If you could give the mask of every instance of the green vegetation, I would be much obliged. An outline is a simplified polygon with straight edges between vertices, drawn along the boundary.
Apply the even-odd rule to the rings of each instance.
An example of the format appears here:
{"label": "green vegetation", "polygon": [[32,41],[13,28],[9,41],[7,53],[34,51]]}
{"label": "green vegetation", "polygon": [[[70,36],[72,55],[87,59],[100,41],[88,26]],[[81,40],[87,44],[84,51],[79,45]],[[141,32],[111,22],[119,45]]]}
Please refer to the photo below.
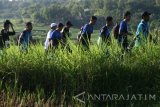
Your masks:
{"label": "green vegetation", "polygon": [[[29,104],[42,104],[61,104],[65,105],[68,103],[73,105],[75,104],[80,105],[82,104],[74,100],[73,96],[78,94],[84,91],[91,94],[101,93],[112,94],[116,93],[119,94],[146,94],[155,94],[156,96],[160,96],[159,90],[160,78],[160,70],[159,66],[160,62],[159,59],[160,47],[155,45],[148,45],[146,49],[133,49],[132,53],[125,55],[124,59],[121,59],[120,54],[120,50],[117,46],[116,42],[114,41],[112,46],[109,46],[110,54],[109,56],[105,54],[106,48],[100,48],[95,45],[91,45],[91,51],[84,51],[79,48],[71,43],[71,46],[73,50],[72,54],[66,51],[58,50],[53,54],[46,55],[43,50],[43,46],[41,45],[32,46],[28,54],[24,54],[20,55],[18,48],[19,47],[13,46],[10,49],[4,50],[0,57],[0,62],[1,94],[4,94],[3,102],[0,104],[14,104],[13,100],[17,101],[17,105],[22,104],[22,105]],[[134,107],[138,107],[142,105],[146,107],[148,106],[152,106],[159,103],[159,98],[155,101],[114,101],[109,105],[111,103],[103,103],[102,105],[102,101],[99,106],[105,105],[112,106],[117,105],[115,106],[121,107],[134,105]],[[90,101],[89,106],[93,106],[93,105],[98,106],[99,102]]]}
{"label": "green vegetation", "polygon": [[98,30],[102,25],[104,25],[105,20],[104,19],[107,15],[111,15],[113,16],[115,21],[119,22],[123,17],[123,13],[127,10],[131,11],[133,17],[132,24],[133,22],[132,27],[136,27],[141,18],[141,16],[142,12],[147,11],[151,12],[152,13],[151,24],[152,28],[158,27],[160,26],[159,22],[160,20],[159,16],[160,18],[159,12],[160,4],[159,0],[146,0],[137,0],[139,1],[133,0],[37,0],[20,0],[12,2],[8,2],[8,0],[4,0],[0,1],[0,18],[4,19],[7,18],[13,18],[20,19],[20,23],[30,20],[33,22],[38,23],[48,24],[52,22],[66,22],[66,20],[71,20],[76,27],[80,27],[86,23],[89,20],[90,16],[94,15],[98,16],[98,22],[97,26]]}
{"label": "green vegetation", "polygon": [[[75,39],[80,27],[87,22],[90,16],[94,15],[98,16],[98,21],[95,28],[99,29],[105,23],[104,19],[106,15],[112,15],[115,21],[119,22],[122,18],[123,11],[130,10],[133,14],[133,19],[131,22],[132,31],[135,35],[135,28],[138,22],[140,21],[142,12],[147,10],[152,13],[151,22],[151,28],[152,35],[158,37],[160,32],[158,32],[160,24],[159,13],[160,4],[159,0],[137,0],[139,1],[131,0],[55,0],[21,0],[10,2],[7,0],[0,0],[0,28],[2,28],[3,22],[6,19],[11,19],[18,36],[24,28],[23,22],[32,21],[34,26],[33,33],[34,39],[39,40],[39,44],[31,44],[28,54],[20,54],[18,46],[16,46],[12,40],[12,47],[8,49],[0,50],[0,107],[19,107],[23,106],[28,107],[40,106],[49,107],[59,106],[61,105],[65,107],[69,106],[76,107],[81,107],[85,106],[90,107],[140,107],[142,106],[147,107],[159,107],[160,103],[160,65],[160,48],[159,44],[148,44],[145,48],[133,49],[131,53],[125,54],[123,59],[121,55],[121,49],[117,46],[117,42],[113,39],[112,45],[105,47],[98,47],[96,44],[99,34],[99,30],[95,30],[92,36],[92,43],[90,51],[85,51],[72,40],[69,42],[73,53],[69,53],[65,50],[58,49],[55,53],[45,54],[43,46],[44,41],[51,22],[64,22],[67,20],[71,20],[75,27],[71,29],[72,35],[71,39]],[[142,94],[147,94],[156,95],[156,100],[144,100],[138,101],[134,100],[130,101],[119,100],[119,101],[114,100],[112,101],[100,102],[92,100],[85,100],[86,104],[79,102],[74,96],[83,92],[87,94],[121,94],[125,95]],[[107,47],[109,50],[109,54],[106,53]],[[132,41],[133,37],[130,37],[129,40]],[[13,39],[17,36],[13,36],[12,39]]]}

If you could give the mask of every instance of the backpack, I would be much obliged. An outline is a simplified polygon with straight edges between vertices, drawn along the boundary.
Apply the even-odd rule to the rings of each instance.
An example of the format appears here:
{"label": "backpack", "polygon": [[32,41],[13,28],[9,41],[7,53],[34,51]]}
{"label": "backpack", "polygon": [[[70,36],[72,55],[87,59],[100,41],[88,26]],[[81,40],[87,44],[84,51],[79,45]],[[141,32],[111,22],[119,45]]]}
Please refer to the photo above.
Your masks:
{"label": "backpack", "polygon": [[78,43],[80,41],[83,29],[83,25],[78,33],[77,37]]}
{"label": "backpack", "polygon": [[119,32],[120,24],[116,24],[113,28],[113,34],[115,39],[118,39],[119,35]]}
{"label": "backpack", "polygon": [[[103,34],[104,32],[105,34],[108,29],[107,26],[103,26],[100,31],[101,35],[101,36],[105,36]],[[105,38],[105,37],[101,37],[104,38]]]}
{"label": "backpack", "polygon": [[[107,45],[110,45],[111,41],[110,32],[106,32],[109,30],[107,26],[103,26],[100,31],[100,36],[102,40],[102,42],[107,43]],[[107,35],[107,33],[108,33],[108,34]]]}
{"label": "backpack", "polygon": [[[26,33],[26,30],[23,31],[23,33],[22,31],[20,35],[18,35],[18,40],[19,38],[18,43],[18,44],[22,44],[23,41],[24,43],[24,37]],[[22,34],[23,34],[23,35],[22,36]]]}

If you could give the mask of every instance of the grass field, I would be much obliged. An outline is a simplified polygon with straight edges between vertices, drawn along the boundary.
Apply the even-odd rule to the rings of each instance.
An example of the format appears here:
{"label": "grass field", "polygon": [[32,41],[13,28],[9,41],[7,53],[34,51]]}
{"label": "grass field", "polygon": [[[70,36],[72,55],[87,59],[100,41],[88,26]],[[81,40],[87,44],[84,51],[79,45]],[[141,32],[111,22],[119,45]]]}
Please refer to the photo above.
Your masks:
{"label": "grass field", "polygon": [[[91,46],[90,51],[84,51],[79,47],[72,41],[70,41],[70,45],[73,53],[66,52],[68,51],[59,49],[54,53],[46,55],[43,48],[43,44],[41,43],[35,45],[31,45],[30,49],[28,54],[20,54],[19,49],[16,45],[12,45],[10,49],[6,49],[0,52],[0,107],[60,107],[60,105],[66,107],[133,107],[159,107],[160,87],[160,45],[150,44],[146,45],[146,48],[141,48],[137,49],[133,48],[132,52],[127,54],[122,58],[121,55],[121,49],[117,45],[116,41],[113,38],[113,42],[111,46],[103,47],[98,47],[95,42],[97,40],[99,33],[98,29],[93,36],[92,40],[94,44]],[[152,95],[156,95],[156,100],[113,100],[102,101],[90,100],[85,99],[85,104],[78,101],[74,96],[79,94],[86,91],[86,95],[103,94],[133,95],[135,94]],[[34,37],[41,38],[42,41],[45,40],[45,35],[38,32],[36,34],[33,30]],[[38,31],[39,29],[48,31],[49,27],[43,26],[38,26],[33,28]],[[71,29],[72,33],[72,38],[76,38],[77,33],[80,29]],[[16,31],[20,31],[23,30],[22,24],[21,26],[15,27]],[[110,54],[106,54],[107,49],[109,50]]]}
{"label": "grass field", "polygon": [[[140,94],[138,93],[147,94],[154,94],[158,96],[160,95],[159,91],[160,77],[159,59],[160,47],[152,45],[152,47],[148,46],[146,50],[133,50],[132,54],[128,55],[125,55],[124,59],[121,59],[119,49],[115,44],[109,48],[110,52],[110,56],[106,55],[104,50],[101,48],[99,48],[95,45],[92,46],[90,52],[83,51],[74,45],[71,45],[73,52],[72,54],[65,51],[60,50],[53,54],[49,55],[45,55],[42,45],[31,46],[31,48],[28,54],[20,55],[18,47],[14,46],[6,50],[1,54],[0,59],[0,64],[1,90],[2,98],[1,104],[7,106],[26,105],[30,106],[34,104],[61,104],[66,105],[68,101],[71,104],[75,107],[79,105],[73,105],[75,104],[82,104],[78,102],[75,103],[73,96],[78,94],[84,91],[93,94],[104,93],[115,94],[113,93],[122,94]],[[90,103],[90,107],[93,107],[93,103],[95,107],[104,106],[101,104],[107,105],[110,107],[114,106],[121,107],[134,105],[134,107],[138,107],[141,105],[145,105],[151,107],[155,103],[156,105],[159,101],[159,98],[155,101],[128,101],[124,103],[123,101],[113,101],[110,106],[109,103],[100,103],[92,101]]]}

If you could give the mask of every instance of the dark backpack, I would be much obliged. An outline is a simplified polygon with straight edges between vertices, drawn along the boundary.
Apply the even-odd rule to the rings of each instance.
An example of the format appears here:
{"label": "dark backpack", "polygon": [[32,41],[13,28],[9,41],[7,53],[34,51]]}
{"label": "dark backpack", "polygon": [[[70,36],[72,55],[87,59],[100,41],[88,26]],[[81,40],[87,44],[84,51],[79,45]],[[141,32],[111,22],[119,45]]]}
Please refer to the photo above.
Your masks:
{"label": "dark backpack", "polygon": [[107,33],[108,27],[107,26],[103,26],[100,31],[100,35],[102,39],[102,41],[105,41],[109,39],[110,34],[106,36],[106,31]]}
{"label": "dark backpack", "polygon": [[78,33],[77,38],[78,41],[80,41],[83,29],[83,25]]}
{"label": "dark backpack", "polygon": [[100,31],[102,37],[103,36],[104,36],[107,30],[108,30],[107,26],[103,26]]}
{"label": "dark backpack", "polygon": [[[27,31],[25,29],[19,36],[18,34],[19,38],[18,36],[19,42],[19,44],[23,44],[21,43],[24,42],[24,36],[25,36]],[[23,34],[23,35],[22,36],[22,34]]]}
{"label": "dark backpack", "polygon": [[115,39],[118,39],[119,35],[119,30],[120,26],[121,25],[117,24],[113,27],[113,34]]}

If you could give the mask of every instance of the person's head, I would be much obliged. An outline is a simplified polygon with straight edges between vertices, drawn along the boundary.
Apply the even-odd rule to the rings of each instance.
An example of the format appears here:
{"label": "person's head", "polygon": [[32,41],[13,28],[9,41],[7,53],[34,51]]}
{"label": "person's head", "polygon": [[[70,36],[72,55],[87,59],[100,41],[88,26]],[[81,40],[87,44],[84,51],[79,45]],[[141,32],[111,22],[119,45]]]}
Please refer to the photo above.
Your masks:
{"label": "person's head", "polygon": [[128,23],[131,19],[131,14],[128,10],[126,13],[125,11],[124,18]]}
{"label": "person's head", "polygon": [[142,19],[147,22],[151,19],[150,18],[151,13],[147,12],[146,10],[142,15]]}
{"label": "person's head", "polygon": [[113,17],[109,16],[108,17],[107,15],[106,20],[107,25],[111,27],[112,25],[113,27]]}
{"label": "person's head", "polygon": [[60,22],[57,26],[57,30],[60,31],[63,29],[64,25],[61,23]]}
{"label": "person's head", "polygon": [[4,23],[4,29],[8,30],[10,25],[11,25],[11,22],[8,20],[7,19]]}
{"label": "person's head", "polygon": [[69,21],[67,21],[66,24],[67,27],[69,28],[73,26],[73,24]]}
{"label": "person's head", "polygon": [[97,20],[97,17],[96,16],[92,16],[90,19],[90,24],[95,25]]}
{"label": "person's head", "polygon": [[52,30],[55,30],[57,28],[57,24],[55,23],[51,23],[50,27],[51,27]]}
{"label": "person's head", "polygon": [[31,22],[27,22],[25,26],[26,28],[26,30],[31,31],[32,31],[33,27]]}

